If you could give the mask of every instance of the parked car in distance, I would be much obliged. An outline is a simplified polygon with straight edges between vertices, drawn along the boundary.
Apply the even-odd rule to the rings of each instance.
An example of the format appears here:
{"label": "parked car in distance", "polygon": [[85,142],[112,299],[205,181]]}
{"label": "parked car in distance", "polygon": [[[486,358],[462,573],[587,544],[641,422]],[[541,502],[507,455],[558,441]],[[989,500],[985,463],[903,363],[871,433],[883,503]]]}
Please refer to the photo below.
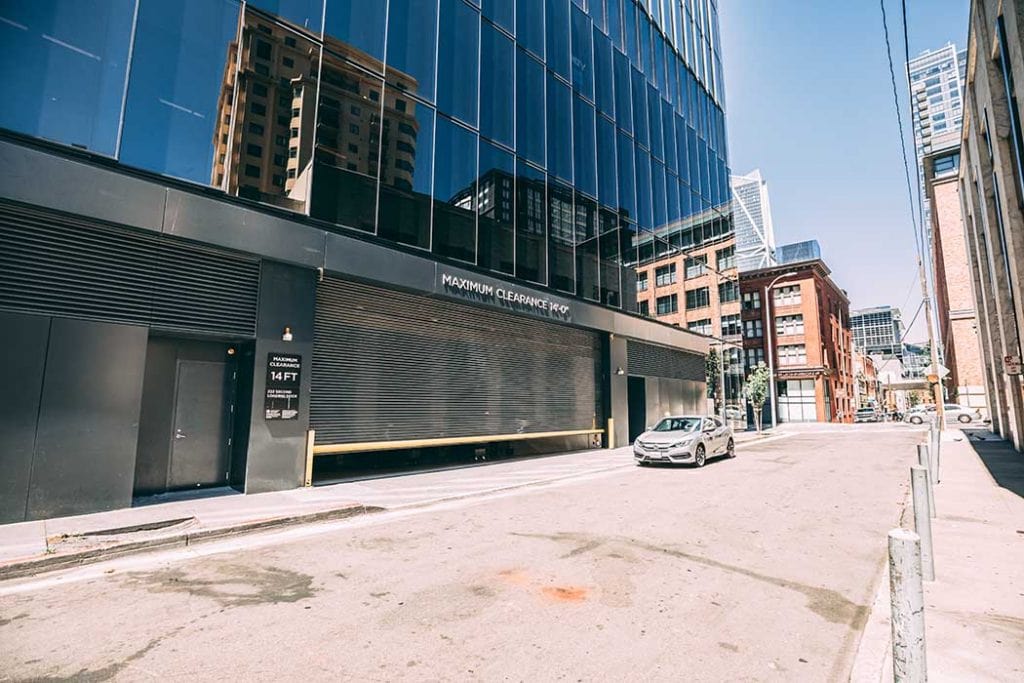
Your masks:
{"label": "parked car in distance", "polygon": [[[961,424],[968,424],[975,420],[982,420],[980,410],[957,404],[944,404],[945,422],[957,422]],[[903,421],[918,425],[934,419],[937,408],[933,405],[912,407],[904,416]]]}
{"label": "parked car in distance", "polygon": [[746,412],[743,407],[737,404],[727,404],[724,410],[726,418],[732,420],[746,420]]}
{"label": "parked car in distance", "polygon": [[854,418],[854,423],[881,422],[880,414],[873,408],[869,407],[867,408],[861,408],[856,411]]}
{"label": "parked car in distance", "polygon": [[666,417],[636,439],[633,445],[636,463],[641,466],[653,463],[691,463],[698,467],[702,467],[708,458],[720,455],[735,457],[735,446],[732,429],[719,418],[712,416],[683,415]]}

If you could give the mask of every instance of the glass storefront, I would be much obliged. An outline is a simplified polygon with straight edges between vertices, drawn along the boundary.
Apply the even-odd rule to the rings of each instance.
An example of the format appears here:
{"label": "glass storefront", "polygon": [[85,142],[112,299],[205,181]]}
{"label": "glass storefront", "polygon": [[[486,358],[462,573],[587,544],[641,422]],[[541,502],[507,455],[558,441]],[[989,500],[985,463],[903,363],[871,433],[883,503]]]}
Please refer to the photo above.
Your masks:
{"label": "glass storefront", "polygon": [[0,127],[113,158],[120,162],[354,230],[615,307],[632,308],[636,265],[727,233],[729,193],[716,4],[676,0],[638,4],[631,0],[337,0],[39,0],[12,4],[2,11],[0,73],[8,87]]}

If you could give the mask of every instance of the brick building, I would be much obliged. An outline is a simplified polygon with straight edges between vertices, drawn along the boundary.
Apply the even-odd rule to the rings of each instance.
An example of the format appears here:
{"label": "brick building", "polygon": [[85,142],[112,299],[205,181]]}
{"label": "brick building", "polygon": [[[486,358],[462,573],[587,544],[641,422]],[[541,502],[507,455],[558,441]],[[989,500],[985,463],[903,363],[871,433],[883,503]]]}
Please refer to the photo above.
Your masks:
{"label": "brick building", "polygon": [[936,328],[944,353],[944,364],[951,370],[944,382],[945,395],[952,401],[987,411],[984,382],[971,281],[973,276],[969,263],[960,205],[958,178],[960,151],[959,146],[935,152],[923,158],[925,190],[931,208],[929,226],[935,288]]}
{"label": "brick building", "polygon": [[872,356],[861,352],[854,346],[853,353],[854,397],[854,409],[880,406],[882,398],[880,390],[880,382],[877,368]]}
{"label": "brick building", "polygon": [[[852,422],[854,410],[853,346],[847,295],[830,279],[830,271],[822,260],[815,259],[745,272],[740,275],[742,306],[743,343],[748,369],[763,360],[774,368],[778,421]],[[771,401],[765,408],[765,424],[771,423]],[[773,356],[770,363],[767,349],[770,341]]]}

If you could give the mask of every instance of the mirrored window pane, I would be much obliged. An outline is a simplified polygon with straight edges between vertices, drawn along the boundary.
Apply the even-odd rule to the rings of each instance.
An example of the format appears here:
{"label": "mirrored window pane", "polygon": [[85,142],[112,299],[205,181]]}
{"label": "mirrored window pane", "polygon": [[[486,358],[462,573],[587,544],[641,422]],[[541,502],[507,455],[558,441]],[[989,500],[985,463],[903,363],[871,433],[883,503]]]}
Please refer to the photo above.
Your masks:
{"label": "mirrored window pane", "polygon": [[544,32],[545,4],[544,0],[516,0],[516,30],[517,44],[543,59],[545,52],[545,37]]}
{"label": "mirrored window pane", "polygon": [[516,142],[518,153],[542,167],[546,165],[545,74],[544,67],[522,50],[517,50],[516,94],[517,136]]}
{"label": "mirrored window pane", "polygon": [[[393,143],[381,146],[382,128],[386,139],[388,130],[396,125],[400,115],[393,98],[384,109],[384,86],[380,78],[372,76],[331,50],[324,50],[322,62],[310,208],[310,215],[324,220],[370,232],[376,228],[377,182],[381,176],[382,156],[393,159]],[[288,144],[288,176],[298,189],[303,186],[305,140],[312,132],[313,118],[303,105],[299,119],[300,125],[293,127]],[[349,55],[369,59],[365,54],[348,51]]]}
{"label": "mirrored window pane", "polygon": [[513,155],[481,139],[479,147],[478,214],[478,266],[510,274],[514,274],[515,244],[515,170]]}
{"label": "mirrored window pane", "polygon": [[627,220],[637,221],[637,212],[634,165],[634,145],[632,139],[619,131],[617,145],[617,158],[619,207],[620,214]]}
{"label": "mirrored window pane", "polygon": [[521,159],[516,160],[516,254],[515,273],[516,277],[542,284],[547,282],[547,264],[546,233],[547,211],[545,174],[528,165]]}
{"label": "mirrored window pane", "polygon": [[631,71],[631,85],[634,137],[637,144],[644,147],[648,147],[649,141],[646,82],[641,72],[633,67]]}
{"label": "mirrored window pane", "polygon": [[593,106],[576,95],[573,99],[573,150],[575,185],[577,189],[592,197],[597,196],[597,187],[595,145],[595,112]]}
{"label": "mirrored window pane", "polygon": [[662,117],[662,126],[664,138],[664,143],[665,157],[668,169],[674,173],[678,173],[679,167],[679,160],[675,129],[673,110],[671,104],[667,101],[661,99]]}
{"label": "mirrored window pane", "polygon": [[438,56],[438,109],[475,127],[477,123],[477,84],[479,76],[478,59],[479,52],[480,14],[460,0],[441,0],[440,26]]}
{"label": "mirrored window pane", "polygon": [[620,288],[620,281],[621,259],[619,250],[620,240],[617,214],[600,208],[598,217],[600,268],[600,301],[604,304],[617,307],[621,307]]}
{"label": "mirrored window pane", "polygon": [[656,230],[663,231],[666,229],[667,219],[667,197],[665,167],[661,162],[652,159],[651,175],[652,181],[651,191],[653,211],[653,224]]}
{"label": "mirrored window pane", "polygon": [[515,18],[515,0],[482,0],[482,10],[483,16],[513,34],[515,30],[514,22]]}
{"label": "mirrored window pane", "polygon": [[324,9],[324,0],[248,0],[247,5],[258,8],[285,21],[298,27],[317,34],[320,33]]}
{"label": "mirrored window pane", "polygon": [[615,107],[613,79],[612,53],[611,44],[608,38],[595,28],[593,35],[593,53],[595,84],[595,101],[599,110],[609,116],[615,116]]}
{"label": "mirrored window pane", "polygon": [[405,93],[388,86],[385,97],[385,112],[393,112],[393,118],[385,128],[381,159],[381,176],[379,205],[378,234],[388,239],[423,248],[429,248],[430,240],[434,124],[435,114],[430,107],[406,98]]}
{"label": "mirrored window pane", "polygon": [[580,7],[572,5],[572,38],[571,42],[572,54],[572,83],[575,90],[589,99],[594,99],[594,77],[592,41],[593,31],[591,19]]}
{"label": "mirrored window pane", "polygon": [[386,79],[388,84],[398,89],[413,93],[426,100],[433,101],[435,96],[435,67],[437,50],[438,8],[437,0],[389,0],[386,63]]}
{"label": "mirrored window pane", "polygon": [[622,52],[614,51],[614,79],[616,122],[619,128],[632,134],[633,127],[632,104],[630,92],[630,69],[628,60]]}
{"label": "mirrored window pane", "polygon": [[510,147],[514,147],[514,98],[509,95],[514,92],[514,43],[492,26],[485,22],[482,27],[481,36],[480,113],[480,134],[500,142]]}
{"label": "mirrored window pane", "polygon": [[622,33],[622,0],[606,0],[607,4],[607,20],[608,34],[614,46],[620,50],[623,50]]}
{"label": "mirrored window pane", "polygon": [[570,58],[570,15],[569,6],[570,0],[546,0],[546,22],[545,26],[546,44],[546,62],[548,67],[567,80],[571,79]]}
{"label": "mirrored window pane", "polygon": [[[225,174],[233,176],[230,192],[238,193],[240,185],[253,184],[258,193],[284,194],[285,165],[275,166],[273,112],[277,83],[270,77],[246,76],[253,79],[240,100],[262,102],[267,108],[263,117],[245,111],[234,127],[230,125],[236,76],[238,3],[228,0],[192,0],[170,4],[161,0],[142,0],[139,5],[131,74],[126,105],[120,157],[123,163],[203,184],[225,187]],[[260,178],[242,175],[248,182],[239,183],[238,170],[256,166]],[[285,90],[290,111],[292,100],[291,84]],[[273,36],[260,36],[259,40],[274,44]],[[257,97],[252,90],[258,86],[264,97]],[[247,32],[255,28],[255,22],[246,25]],[[233,150],[229,148],[230,137],[235,137]],[[275,132],[284,134],[286,126]]]}
{"label": "mirrored window pane", "polygon": [[118,129],[123,100],[127,60],[134,9],[134,0],[83,0],[77,3],[54,0],[34,0],[30,2],[4,2],[1,9],[0,36],[3,46],[0,62],[0,80],[4,85],[5,98],[0,110],[0,126],[110,156],[115,155]]}
{"label": "mirrored window pane", "polygon": [[572,158],[572,96],[569,87],[549,72],[547,95],[547,165],[551,173],[566,181],[571,183],[573,179]]}
{"label": "mirrored window pane", "polygon": [[650,149],[653,156],[659,159],[664,159],[664,138],[661,123],[661,100],[657,91],[652,85],[648,85],[648,115],[650,139]]}
{"label": "mirrored window pane", "polygon": [[573,193],[571,187],[549,176],[548,189],[548,221],[549,285],[556,289],[571,293],[575,292],[575,219],[573,205]]}
{"label": "mirrored window pane", "polygon": [[598,197],[602,206],[615,210],[619,207],[617,179],[616,132],[613,123],[602,116],[597,116],[597,157]]}
{"label": "mirrored window pane", "polygon": [[651,163],[649,153],[637,145],[635,152],[636,191],[637,201],[637,221],[643,230],[653,230],[653,219],[651,195]]}
{"label": "mirrored window pane", "polygon": [[601,301],[599,281],[599,249],[597,229],[597,203],[577,192],[575,199],[575,214],[576,246],[575,250],[576,258],[576,294],[590,300]]}
{"label": "mirrored window pane", "polygon": [[444,117],[438,116],[435,132],[434,203],[433,237],[431,247],[435,253],[473,263],[476,259],[477,166],[477,135]]}
{"label": "mirrored window pane", "polygon": [[[326,0],[324,36],[325,42],[335,42],[368,55],[379,63],[384,57],[385,22],[388,3],[362,0]],[[345,54],[345,50],[336,44],[333,48],[341,54]]]}

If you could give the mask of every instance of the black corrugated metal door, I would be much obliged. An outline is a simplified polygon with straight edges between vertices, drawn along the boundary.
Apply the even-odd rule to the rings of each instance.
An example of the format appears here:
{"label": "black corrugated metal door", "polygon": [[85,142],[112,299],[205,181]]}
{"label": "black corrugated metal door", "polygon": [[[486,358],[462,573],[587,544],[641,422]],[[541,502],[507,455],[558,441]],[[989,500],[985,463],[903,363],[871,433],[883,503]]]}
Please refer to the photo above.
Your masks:
{"label": "black corrugated metal door", "polygon": [[413,439],[479,436],[591,429],[600,424],[600,337],[595,333],[483,308],[328,278],[318,288],[312,381],[311,422],[318,445]]}

